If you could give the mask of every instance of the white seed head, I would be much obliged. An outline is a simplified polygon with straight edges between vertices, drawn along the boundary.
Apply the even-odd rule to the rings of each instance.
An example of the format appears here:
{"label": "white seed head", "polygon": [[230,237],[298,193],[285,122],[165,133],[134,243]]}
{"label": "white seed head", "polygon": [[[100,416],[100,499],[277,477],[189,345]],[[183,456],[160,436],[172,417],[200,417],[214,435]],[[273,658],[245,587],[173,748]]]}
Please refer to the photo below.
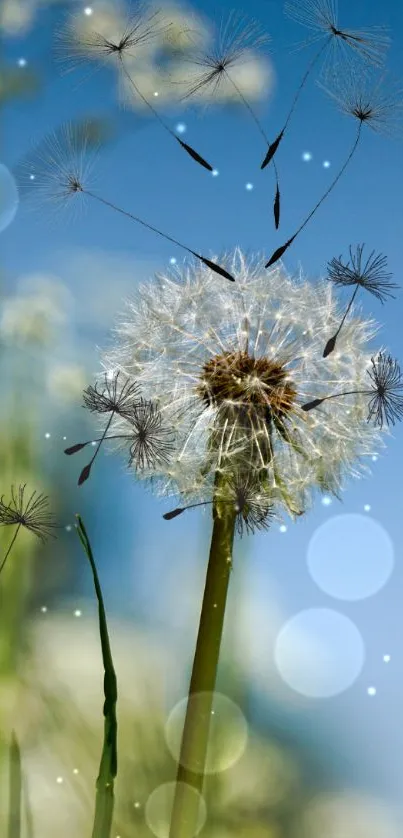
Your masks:
{"label": "white seed head", "polygon": [[[367,391],[371,353],[366,346],[378,330],[373,320],[360,317],[355,309],[339,335],[337,352],[322,358],[326,336],[336,331],[342,314],[330,283],[322,281],[315,284],[287,274],[282,264],[267,272],[263,257],[246,257],[238,247],[222,261],[237,281],[231,286],[205,267],[192,263],[175,267],[140,286],[120,318],[111,345],[101,361],[105,369],[119,369],[139,383],[143,397],[154,401],[175,438],[172,459],[142,473],[160,496],[183,495],[188,502],[212,500],[216,472],[231,474],[235,469],[255,474],[260,495],[293,515],[308,509],[315,487],[338,494],[345,476],[358,476],[367,469],[361,458],[371,454],[383,434],[368,422],[368,395],[361,393],[330,399],[311,412],[302,411],[303,403],[342,391]],[[124,420],[116,419],[116,429],[125,427]]]}

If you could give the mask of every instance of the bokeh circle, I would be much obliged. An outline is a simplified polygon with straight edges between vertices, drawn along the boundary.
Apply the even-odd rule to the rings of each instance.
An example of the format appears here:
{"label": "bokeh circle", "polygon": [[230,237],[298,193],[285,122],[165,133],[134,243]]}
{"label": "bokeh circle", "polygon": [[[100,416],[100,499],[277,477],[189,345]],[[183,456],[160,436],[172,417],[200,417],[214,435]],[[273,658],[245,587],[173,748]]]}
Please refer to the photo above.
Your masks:
{"label": "bokeh circle", "polygon": [[[248,727],[247,722],[241,710],[234,702],[224,695],[216,692],[212,695],[211,693],[200,692],[191,696],[189,702],[194,712],[201,715],[205,714],[205,706],[211,706],[211,716],[208,745],[204,773],[210,774],[222,772],[235,764],[245,751],[248,738]],[[188,704],[188,697],[177,703],[169,715],[165,727],[165,733],[167,745],[175,760],[179,763],[183,727]],[[200,767],[190,758],[186,763],[182,762],[184,767],[196,773],[200,772]]]}
{"label": "bokeh circle", "polygon": [[349,601],[355,601],[374,595],[387,583],[394,566],[394,548],[390,537],[382,525],[370,517],[359,514],[345,514],[332,517],[315,530],[308,547],[307,562],[311,576],[320,589],[334,598]]}
{"label": "bokeh circle", "polygon": [[276,639],[274,653],[275,662],[282,679],[296,692],[311,698],[325,698],[339,694],[351,686],[361,672],[365,657],[365,650],[362,637],[354,623],[348,618],[335,610],[323,608],[313,608],[302,611],[295,615],[283,625]]}

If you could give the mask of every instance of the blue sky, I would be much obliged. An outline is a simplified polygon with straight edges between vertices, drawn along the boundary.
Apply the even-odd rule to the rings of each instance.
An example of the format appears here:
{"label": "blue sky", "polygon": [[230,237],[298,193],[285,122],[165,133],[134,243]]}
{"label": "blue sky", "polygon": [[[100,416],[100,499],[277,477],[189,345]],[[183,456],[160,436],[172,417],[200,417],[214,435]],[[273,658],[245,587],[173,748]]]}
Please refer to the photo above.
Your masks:
{"label": "blue sky", "polygon": [[[171,127],[185,122],[184,139],[206,156],[220,172],[216,178],[196,166],[151,119],[117,109],[113,75],[104,70],[79,84],[80,74],[62,76],[50,52],[54,28],[60,18],[59,10],[42,8],[26,36],[4,39],[3,50],[9,62],[16,64],[21,57],[43,74],[43,89],[39,97],[7,107],[2,127],[2,161],[12,168],[27,152],[33,139],[39,140],[62,121],[89,114],[114,114],[117,139],[102,151],[98,165],[102,194],[208,256],[239,245],[250,251],[263,250],[268,255],[291,234],[322,193],[347,155],[356,134],[353,120],[343,117],[312,81],[308,84],[277,158],[281,178],[283,209],[281,230],[276,234],[272,225],[273,171],[259,171],[265,145],[244,108],[178,106],[163,113]],[[403,792],[401,702],[403,672],[401,655],[403,570],[401,465],[403,452],[403,426],[397,426],[378,460],[371,464],[373,476],[349,484],[342,503],[320,503],[302,522],[252,538],[242,562],[242,578],[250,574],[250,589],[263,608],[265,596],[270,603],[272,586],[277,591],[284,621],[307,608],[332,608],[354,621],[365,644],[365,663],[350,687],[335,697],[303,701],[305,723],[314,736],[315,727],[322,724],[341,731],[338,748],[361,769],[366,782],[397,801]],[[97,369],[96,345],[102,346],[119,310],[121,289],[127,290],[183,254],[175,247],[102,207],[91,204],[77,219],[49,227],[47,217],[36,219],[21,210],[1,238],[1,252],[7,290],[11,290],[22,273],[52,272],[68,285],[75,299],[75,339],[86,347],[92,369]],[[65,463],[73,512],[85,494],[89,527],[93,529],[111,609],[139,614],[151,623],[155,614],[165,629],[175,631],[175,613],[180,609],[183,587],[176,583],[183,556],[177,554],[179,544],[199,575],[207,558],[210,523],[196,510],[168,524],[160,517],[165,508],[131,480],[114,458],[104,458],[97,463],[96,478],[78,491],[75,485],[77,461]],[[360,242],[387,255],[394,281],[401,284],[403,211],[402,196],[402,143],[367,131],[350,169],[284,259],[289,271],[300,267],[313,281],[323,274],[327,261]],[[250,0],[247,12],[272,34],[270,54],[274,75],[273,91],[255,108],[270,138],[275,138],[313,48],[290,53],[290,45],[304,38],[305,31],[283,15],[281,2]],[[380,579],[377,592],[354,601],[337,599],[316,585],[306,561],[315,531],[337,516],[352,516],[329,531],[329,549],[350,526],[351,564],[349,570],[352,589],[362,591],[367,572]],[[340,20],[343,25],[359,28],[383,23],[391,27],[393,40],[387,64],[393,75],[403,80],[403,8],[395,0],[340,2]],[[361,298],[365,314],[372,314],[383,327],[379,338],[403,364],[402,301],[401,293],[383,307],[372,297]],[[375,541],[373,562],[367,571],[361,559],[367,518],[379,523],[391,540],[394,567],[385,580],[385,543]],[[59,415],[48,439],[39,439],[45,469],[59,457],[62,462],[62,420]],[[217,3],[205,0],[192,6],[210,20],[216,17]],[[164,607],[159,591],[168,587],[172,598]],[[340,650],[341,669],[350,651]],[[117,266],[117,283],[114,289],[113,266]],[[98,312],[95,326],[91,319],[92,309]],[[312,156],[308,162],[302,159],[307,150]]]}

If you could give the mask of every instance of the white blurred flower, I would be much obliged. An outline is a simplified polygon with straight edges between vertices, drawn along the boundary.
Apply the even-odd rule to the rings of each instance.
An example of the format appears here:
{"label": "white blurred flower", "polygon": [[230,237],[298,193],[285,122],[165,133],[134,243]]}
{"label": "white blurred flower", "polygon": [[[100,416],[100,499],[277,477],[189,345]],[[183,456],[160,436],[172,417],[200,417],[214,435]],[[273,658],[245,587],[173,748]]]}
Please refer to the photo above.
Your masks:
{"label": "white blurred flower", "polygon": [[[336,328],[341,316],[329,282],[314,284],[287,275],[283,266],[265,271],[263,259],[247,259],[238,248],[225,262],[236,281],[231,286],[199,263],[182,268],[178,266],[139,287],[133,300],[128,303],[115,330],[115,340],[102,359],[104,368],[118,370],[137,381],[145,398],[157,403],[165,426],[175,434],[175,452],[167,466],[159,464],[142,472],[141,476],[154,479],[154,487],[161,496],[184,493],[189,501],[211,501],[217,469],[225,476],[242,469],[257,477],[260,499],[272,501],[292,514],[308,509],[313,491],[318,486],[332,492],[339,490],[343,478],[361,469],[360,457],[371,452],[381,433],[367,421],[368,409],[368,374],[371,359],[365,345],[376,331],[373,321],[351,317],[340,337],[338,352],[322,361],[324,328]],[[357,393],[322,403],[320,410],[305,412],[300,406],[313,399],[346,390]],[[124,420],[116,420],[115,433],[126,427]]]}
{"label": "white blurred flower", "polygon": [[76,364],[64,364],[60,363],[52,365],[48,371],[47,384],[50,394],[58,400],[65,402],[75,401],[82,393],[86,385],[86,372],[84,368]]}
{"label": "white blurred flower", "polygon": [[4,0],[0,5],[0,31],[3,31],[6,35],[13,36],[22,36],[29,30],[36,12],[36,5],[35,0]]}
{"label": "white blurred flower", "polygon": [[[172,4],[158,9],[152,5],[140,10],[135,28],[124,3],[112,4],[107,0],[101,0],[91,14],[74,13],[58,34],[58,51],[61,61],[72,69],[89,61],[114,67],[118,74],[118,96],[124,104],[143,110],[146,106],[142,96],[149,102],[158,97],[158,104],[176,102],[183,93],[183,85],[193,78],[194,69],[189,61],[196,50],[207,51],[213,39],[213,30],[209,23],[198,14],[187,8]],[[240,86],[244,95],[256,100],[266,95],[271,85],[272,69],[267,60],[261,59],[251,48],[240,66],[233,67],[231,74],[235,83]],[[239,100],[239,95],[227,79],[222,85],[216,101],[223,102]],[[110,48],[111,44],[118,45],[124,42],[124,46],[118,51]],[[206,101],[206,91],[201,90],[197,98]]]}
{"label": "white blurred flower", "polygon": [[325,793],[314,796],[300,819],[301,838],[320,838],[325,835],[329,838],[398,838],[402,833],[402,822],[398,823],[398,815],[385,803],[372,797],[347,791],[340,793]]}
{"label": "white blurred flower", "polygon": [[0,319],[0,335],[4,341],[10,341],[23,345],[28,342],[35,343],[42,346],[48,344],[55,337],[55,331],[66,323],[71,299],[70,292],[57,277],[32,274],[19,280],[16,295],[7,298],[3,301]]}

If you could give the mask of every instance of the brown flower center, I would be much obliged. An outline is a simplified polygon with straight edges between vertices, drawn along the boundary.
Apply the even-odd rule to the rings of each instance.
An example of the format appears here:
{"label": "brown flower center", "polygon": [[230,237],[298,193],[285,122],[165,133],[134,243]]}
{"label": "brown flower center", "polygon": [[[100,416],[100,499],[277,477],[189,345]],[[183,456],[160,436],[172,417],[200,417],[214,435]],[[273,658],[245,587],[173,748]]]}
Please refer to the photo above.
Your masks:
{"label": "brown flower center", "polygon": [[252,358],[245,352],[228,352],[215,356],[204,364],[201,380],[196,389],[198,394],[206,405],[218,408],[226,402],[245,408],[254,407],[257,413],[261,413],[259,408],[264,408],[278,418],[283,418],[292,411],[297,391],[288,376],[283,363],[265,358]]}

